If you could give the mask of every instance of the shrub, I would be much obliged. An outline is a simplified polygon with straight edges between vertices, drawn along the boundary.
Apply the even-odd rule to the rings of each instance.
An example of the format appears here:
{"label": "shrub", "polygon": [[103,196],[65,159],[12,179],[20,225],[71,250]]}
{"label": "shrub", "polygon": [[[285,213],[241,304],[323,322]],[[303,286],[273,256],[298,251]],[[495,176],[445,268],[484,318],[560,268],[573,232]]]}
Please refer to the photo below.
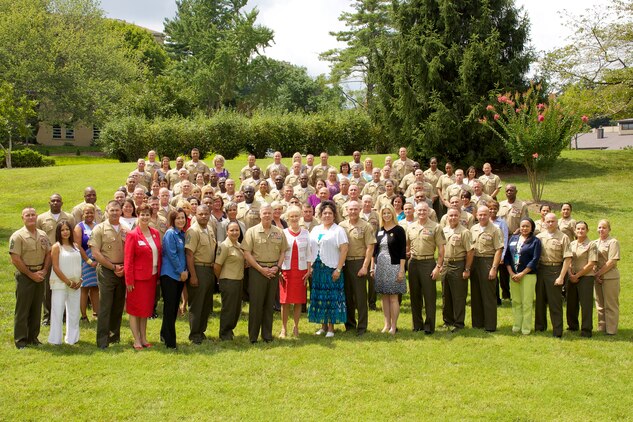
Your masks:
{"label": "shrub", "polygon": [[[38,167],[55,166],[55,160],[45,156],[36,151],[29,148],[25,148],[23,149],[11,151],[11,163],[13,168]],[[6,166],[5,152],[0,149],[0,168],[5,168]]]}

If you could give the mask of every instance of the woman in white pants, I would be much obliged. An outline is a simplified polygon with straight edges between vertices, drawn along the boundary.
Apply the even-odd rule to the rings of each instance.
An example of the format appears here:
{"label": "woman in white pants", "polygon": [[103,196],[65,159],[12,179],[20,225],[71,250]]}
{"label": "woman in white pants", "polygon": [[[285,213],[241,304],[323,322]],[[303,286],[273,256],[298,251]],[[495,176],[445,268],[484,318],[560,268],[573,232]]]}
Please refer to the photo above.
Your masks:
{"label": "woman in white pants", "polygon": [[56,242],[51,249],[52,264],[53,270],[50,275],[51,299],[51,314],[49,343],[58,345],[62,343],[63,322],[64,308],[66,311],[66,320],[67,324],[65,342],[69,344],[75,344],[79,339],[80,302],[81,272],[81,255],[77,246],[72,240],[73,229],[69,223],[65,221],[58,224],[56,230]]}

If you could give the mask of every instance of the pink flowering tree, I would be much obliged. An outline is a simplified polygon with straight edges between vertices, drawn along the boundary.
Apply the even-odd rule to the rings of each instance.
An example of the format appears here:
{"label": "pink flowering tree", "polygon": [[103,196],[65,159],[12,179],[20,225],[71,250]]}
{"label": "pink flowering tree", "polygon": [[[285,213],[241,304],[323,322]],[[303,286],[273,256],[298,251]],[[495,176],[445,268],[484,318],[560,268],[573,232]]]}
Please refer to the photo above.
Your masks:
{"label": "pink flowering tree", "polygon": [[587,117],[578,118],[563,108],[554,95],[550,95],[546,102],[539,102],[541,85],[533,85],[524,93],[496,95],[492,98],[492,103],[487,106],[485,116],[479,121],[491,130],[494,134],[502,139],[513,163],[523,165],[527,172],[533,200],[537,203],[541,201],[547,173],[555,164],[563,149],[569,146],[572,136],[586,128]]}

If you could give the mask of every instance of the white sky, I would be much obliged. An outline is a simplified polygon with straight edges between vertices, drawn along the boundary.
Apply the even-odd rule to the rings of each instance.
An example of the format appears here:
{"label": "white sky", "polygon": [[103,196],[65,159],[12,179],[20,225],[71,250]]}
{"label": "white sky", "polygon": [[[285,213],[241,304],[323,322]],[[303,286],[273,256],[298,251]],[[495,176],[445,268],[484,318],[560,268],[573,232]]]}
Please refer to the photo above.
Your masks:
{"label": "white sky", "polygon": [[[312,76],[329,72],[328,63],[318,60],[319,53],[338,46],[334,38],[328,32],[345,28],[338,20],[339,14],[351,5],[350,0],[249,0],[247,8],[255,7],[259,9],[258,22],[274,30],[274,45],[265,50],[265,54],[270,57],[306,67]],[[609,0],[515,0],[516,4],[524,7],[530,19],[532,44],[537,51],[547,51],[565,44],[565,38],[569,33],[560,14],[565,9],[577,15],[590,7],[609,4]],[[175,0],[101,0],[101,6],[109,17],[121,19],[162,32],[164,18],[174,16],[176,8]]]}

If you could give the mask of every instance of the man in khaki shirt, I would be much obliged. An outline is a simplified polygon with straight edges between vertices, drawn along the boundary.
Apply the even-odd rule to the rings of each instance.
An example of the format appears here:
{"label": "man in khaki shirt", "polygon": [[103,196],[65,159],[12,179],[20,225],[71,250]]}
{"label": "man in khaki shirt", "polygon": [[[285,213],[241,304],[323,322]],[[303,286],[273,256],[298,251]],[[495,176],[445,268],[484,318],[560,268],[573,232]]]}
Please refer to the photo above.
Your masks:
{"label": "man in khaki shirt", "polygon": [[320,158],[321,164],[318,166],[314,166],[311,171],[309,177],[309,182],[312,187],[316,187],[316,181],[320,179],[326,181],[328,173],[330,169],[336,169],[332,166],[328,164],[329,156],[327,152],[323,152],[320,154]]}
{"label": "man in khaki shirt", "polygon": [[287,175],[284,181],[284,185],[289,185],[293,188],[298,185],[299,185],[299,179],[301,175],[301,170],[302,166],[300,162],[293,162],[290,174]]}
{"label": "man in khaki shirt", "polygon": [[467,184],[463,182],[464,177],[464,173],[462,169],[457,169],[455,172],[455,183],[448,186],[446,188],[443,192],[445,197],[443,197],[447,210],[449,207],[449,200],[454,196],[461,197],[461,193],[465,191],[472,193],[472,188]]}
{"label": "man in khaki shirt", "polygon": [[250,186],[244,186],[242,190],[246,201],[239,203],[238,202],[237,219],[245,224],[246,230],[260,223],[260,208],[262,204],[258,201],[255,200],[255,189]]}
{"label": "man in khaki shirt", "polygon": [[79,222],[83,221],[83,206],[88,203],[93,204],[96,210],[94,219],[95,223],[100,223],[103,219],[103,215],[101,209],[96,205],[97,197],[96,190],[92,187],[86,187],[84,190],[84,201],[76,206],[72,209],[71,213],[75,222]]}
{"label": "man in khaki shirt", "polygon": [[385,187],[381,183],[381,172],[379,168],[372,168],[372,181],[366,183],[361,192],[362,196],[368,195],[372,197],[372,200],[375,204],[378,196],[386,191]]}
{"label": "man in khaki shirt", "polygon": [[41,344],[38,338],[40,330],[40,321],[42,305],[44,294],[44,283],[51,266],[50,243],[45,232],[37,228],[37,214],[34,208],[28,207],[22,210],[23,227],[12,234],[9,243],[9,250],[12,264],[16,267],[15,278],[16,282],[14,322],[14,344],[20,350],[28,345],[36,346]]}
{"label": "man in khaki shirt", "polygon": [[475,254],[471,270],[471,312],[473,328],[483,328],[490,333],[496,331],[497,321],[496,277],[504,245],[501,232],[490,220],[490,210],[485,206],[480,206],[477,211],[478,224],[474,225],[470,230],[474,249],[468,253]]}
{"label": "man in khaki shirt", "polygon": [[400,192],[406,195],[406,193],[410,185],[416,181],[416,171],[421,169],[419,163],[414,161],[412,165],[412,171],[404,176],[400,181],[399,188]]}
{"label": "man in khaki shirt", "polygon": [[455,181],[455,175],[453,172],[453,167],[452,163],[448,162],[445,165],[445,169],[446,173],[441,175],[440,176],[437,181],[436,188],[439,199],[438,198],[440,212],[437,214],[440,219],[446,212],[447,208],[445,205],[445,200],[451,199],[446,197],[446,190],[448,186],[452,185]]}
{"label": "man in khaki shirt", "polygon": [[[49,211],[42,214],[38,215],[36,225],[39,230],[43,230],[46,234],[49,240],[49,244],[53,245],[56,241],[55,237],[57,224],[66,221],[74,226],[75,222],[73,217],[62,210],[63,201],[61,195],[57,194],[53,194],[49,199]],[[51,298],[51,291],[49,283],[50,274],[49,273],[45,279],[44,294],[44,306],[43,325],[50,325]]]}
{"label": "man in khaki shirt", "polygon": [[260,213],[261,223],[247,230],[242,245],[244,252],[244,257],[250,266],[249,271],[249,300],[250,298],[248,331],[250,343],[256,343],[261,330],[261,338],[266,342],[272,342],[273,308],[278,288],[278,278],[288,245],[285,235],[281,229],[272,225],[272,207],[267,204],[261,206]]}
{"label": "man in khaki shirt", "polygon": [[170,198],[170,194],[168,188],[161,188],[159,192],[159,209],[158,214],[167,220],[169,219],[169,213],[177,209],[169,203]]}
{"label": "man in khaki shirt", "polygon": [[300,200],[302,204],[307,203],[309,196],[315,193],[315,188],[308,184],[309,177],[304,173],[302,173],[299,178],[299,185],[294,187],[294,195]]}
{"label": "man in khaki shirt", "polygon": [[[461,209],[461,201],[459,197],[454,196],[450,198],[449,205],[448,209],[454,209],[458,210],[459,214],[459,223],[467,229],[471,229],[475,222],[473,215]],[[439,223],[443,229],[447,225],[447,213],[441,219]]]}
{"label": "man in khaki shirt", "polygon": [[299,223],[300,227],[304,228],[310,232],[313,228],[319,224],[317,220],[314,215],[314,209],[310,204],[304,203],[301,205],[302,211],[302,217]]}
{"label": "man in khaki shirt", "polygon": [[[340,182],[340,192],[333,196],[332,200],[334,201],[337,206],[338,210],[343,210],[346,203],[348,201],[350,184],[349,179],[343,178]],[[343,212],[343,218],[347,215]]]}
{"label": "man in khaki shirt", "polygon": [[216,253],[216,239],[213,229],[208,225],[211,214],[208,205],[199,205],[196,212],[196,222],[186,231],[185,250],[188,271],[190,275],[187,285],[188,298],[190,306],[190,314],[189,318],[190,328],[189,340],[198,345],[206,338],[205,332],[213,306],[213,295],[215,287],[215,278],[213,269]]}
{"label": "man in khaki shirt", "polygon": [[205,183],[209,181],[210,171],[209,167],[202,161],[200,159],[200,154],[198,148],[193,148],[191,151],[191,160],[185,163],[184,166],[189,172],[190,182],[195,182],[196,175],[199,173],[203,174]]}
{"label": "man in khaki shirt", "polygon": [[516,196],[517,192],[516,186],[512,184],[507,184],[505,190],[507,200],[500,202],[500,208],[497,215],[505,220],[508,226],[509,232],[509,237],[513,234],[518,234],[519,226],[521,220],[529,216],[527,204],[524,201],[518,200]]}
{"label": "man in khaki shirt", "polygon": [[264,177],[267,178],[271,177],[272,173],[270,172],[274,169],[278,170],[279,173],[285,181],[286,176],[288,176],[289,172],[288,168],[281,162],[282,156],[281,152],[277,151],[273,155],[274,162],[267,166]]}
{"label": "man in khaki shirt", "polygon": [[571,264],[572,255],[569,238],[558,229],[558,222],[555,213],[550,213],[545,216],[545,230],[536,236],[541,242],[541,253],[537,270],[535,317],[535,331],[545,331],[547,327],[547,307],[549,307],[550,316],[554,337],[562,338],[563,330],[563,303],[562,290],[567,272]]}
{"label": "man in khaki shirt", "polygon": [[393,163],[392,168],[398,181],[402,181],[405,176],[410,173],[414,172],[413,165],[413,161],[407,157],[407,150],[404,146],[399,149],[399,158]]}
{"label": "man in khaki shirt", "polygon": [[126,288],[124,274],[124,241],[127,230],[119,221],[121,214],[121,205],[115,200],[108,202],[106,208],[107,220],[95,227],[92,232],[89,242],[94,259],[99,263],[97,267],[97,275],[99,291],[99,311],[96,338],[97,346],[102,349],[106,349],[110,343],[119,343],[122,316],[125,304]]}
{"label": "man in khaki shirt", "polygon": [[[434,333],[435,329],[436,313],[437,281],[444,262],[445,248],[445,240],[443,232],[439,225],[428,218],[430,208],[427,203],[419,203],[415,208],[419,221],[408,226],[406,231],[407,237],[407,251],[410,257],[409,266],[409,283],[413,324],[413,331],[424,331],[426,335]],[[427,320],[422,319],[422,309],[424,305]],[[438,253],[437,263],[435,256],[436,249]]]}
{"label": "man in khaki shirt", "polygon": [[261,170],[259,167],[255,166],[251,169],[251,177],[244,180],[241,185],[241,186],[242,191],[246,186],[252,186],[256,191],[259,187],[260,182],[265,179],[261,179]]}
{"label": "man in khaki shirt", "polygon": [[137,160],[137,168],[128,175],[136,178],[137,184],[143,186],[145,190],[149,190],[152,180],[152,176],[150,172],[146,171],[146,165],[145,160],[141,158]]}
{"label": "man in khaki shirt", "polygon": [[359,193],[367,182],[361,175],[362,169],[362,165],[358,164],[352,164],[351,166],[351,170],[350,185],[357,185],[359,188]]}
{"label": "man in khaki shirt", "polygon": [[460,212],[456,209],[449,209],[446,215],[448,224],[442,228],[446,240],[444,266],[442,277],[443,295],[443,318],[446,325],[452,328],[452,332],[464,328],[466,300],[468,292],[468,282],[474,254],[469,253],[473,248],[471,232],[460,223]]}
{"label": "man in khaki shirt", "polygon": [[256,159],[255,155],[251,154],[249,154],[247,160],[248,164],[240,170],[240,180],[242,183],[247,179],[251,178],[252,176],[252,169],[255,167]]}
{"label": "man in khaki shirt", "polygon": [[482,184],[480,180],[475,180],[472,187],[473,189],[473,193],[471,196],[471,200],[476,210],[480,206],[486,205],[489,201],[493,199],[490,195],[486,194],[482,189]]}
{"label": "man in khaki shirt", "polygon": [[174,190],[173,189],[176,184],[181,180],[179,176],[179,170],[183,168],[184,164],[184,158],[180,156],[176,158],[176,168],[171,169],[166,173],[166,178],[169,184],[170,189]]}
{"label": "man in khaki shirt", "polygon": [[[348,219],[338,224],[345,230],[349,242],[347,255],[344,268],[344,283],[347,311],[347,321],[345,325],[347,330],[356,329],[357,335],[363,335],[367,331],[368,319],[368,298],[369,268],[376,241],[374,229],[370,224],[360,218],[360,204],[356,201],[351,201],[346,204]],[[358,311],[358,325],[355,316],[355,311]]]}
{"label": "man in khaki shirt", "polygon": [[501,182],[500,177],[492,173],[492,168],[490,163],[485,163],[482,169],[484,173],[479,179],[482,183],[483,192],[495,199],[497,196],[501,187]]}

